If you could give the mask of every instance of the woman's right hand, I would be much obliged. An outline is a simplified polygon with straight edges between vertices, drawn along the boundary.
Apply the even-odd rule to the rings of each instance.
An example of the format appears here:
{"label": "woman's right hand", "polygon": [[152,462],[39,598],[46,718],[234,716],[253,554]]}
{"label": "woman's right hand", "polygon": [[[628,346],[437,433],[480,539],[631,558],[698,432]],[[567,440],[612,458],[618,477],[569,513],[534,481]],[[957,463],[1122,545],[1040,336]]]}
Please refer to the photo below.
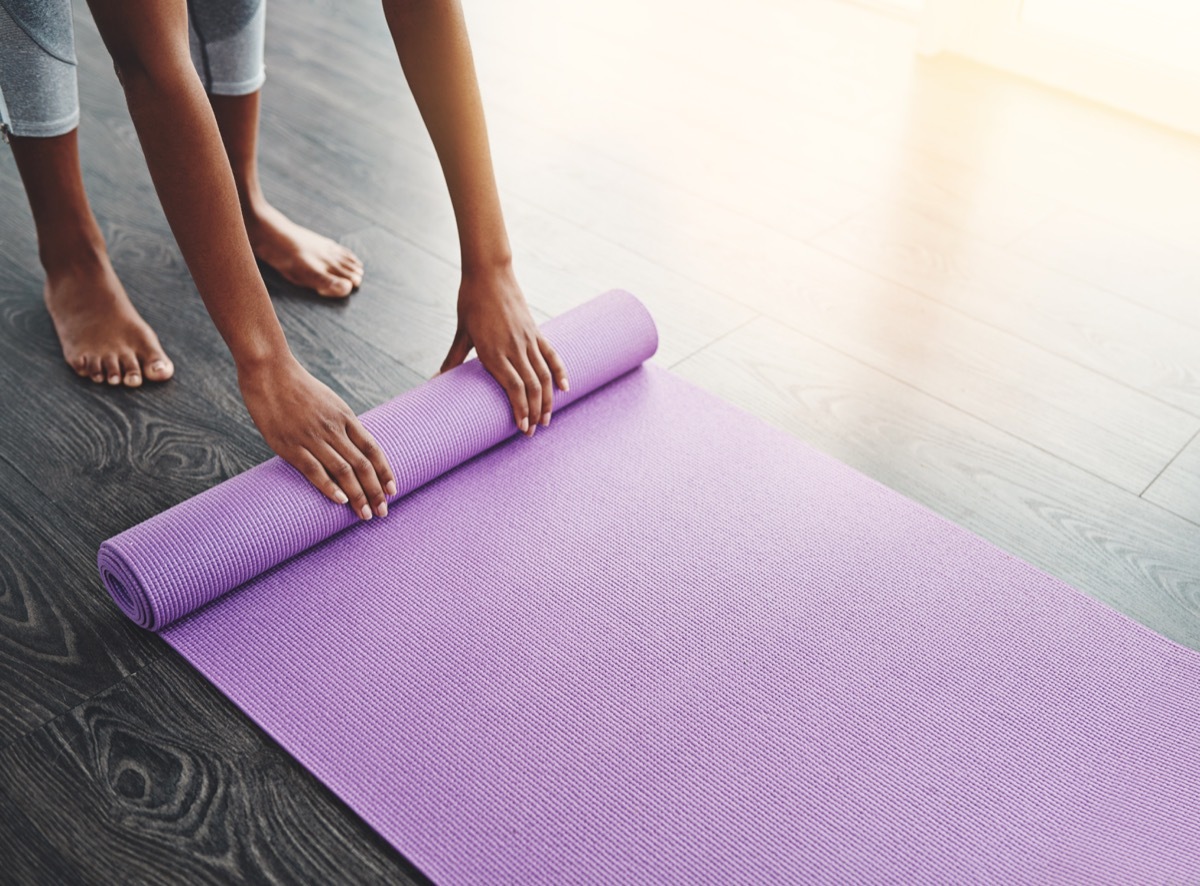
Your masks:
{"label": "woman's right hand", "polygon": [[250,416],[271,449],[300,472],[321,492],[335,502],[349,505],[355,514],[364,520],[387,514],[386,498],[396,493],[395,480],[383,451],[347,405],[339,396],[305,370],[290,352],[279,358],[257,363],[251,367],[239,366],[239,385]]}

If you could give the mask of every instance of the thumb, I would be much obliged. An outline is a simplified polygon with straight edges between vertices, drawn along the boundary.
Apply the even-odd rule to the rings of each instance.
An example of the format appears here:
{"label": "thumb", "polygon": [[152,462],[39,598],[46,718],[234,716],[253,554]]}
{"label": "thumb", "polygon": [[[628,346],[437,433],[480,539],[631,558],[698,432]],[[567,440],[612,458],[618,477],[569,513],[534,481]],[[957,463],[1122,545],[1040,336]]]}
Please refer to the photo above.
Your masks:
{"label": "thumb", "polygon": [[438,374],[443,373],[463,363],[474,345],[466,332],[459,328],[456,332],[455,336],[447,355],[442,364]]}

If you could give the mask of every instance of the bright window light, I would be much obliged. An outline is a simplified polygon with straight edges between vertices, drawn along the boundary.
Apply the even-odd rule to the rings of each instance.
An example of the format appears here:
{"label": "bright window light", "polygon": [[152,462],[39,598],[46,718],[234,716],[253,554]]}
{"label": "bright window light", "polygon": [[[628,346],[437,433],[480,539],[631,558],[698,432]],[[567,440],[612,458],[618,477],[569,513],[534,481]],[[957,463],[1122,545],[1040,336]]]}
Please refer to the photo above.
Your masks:
{"label": "bright window light", "polygon": [[1191,74],[1200,74],[1200,2],[1196,0],[1024,0],[1021,19],[1027,26],[1057,33],[1138,59]]}

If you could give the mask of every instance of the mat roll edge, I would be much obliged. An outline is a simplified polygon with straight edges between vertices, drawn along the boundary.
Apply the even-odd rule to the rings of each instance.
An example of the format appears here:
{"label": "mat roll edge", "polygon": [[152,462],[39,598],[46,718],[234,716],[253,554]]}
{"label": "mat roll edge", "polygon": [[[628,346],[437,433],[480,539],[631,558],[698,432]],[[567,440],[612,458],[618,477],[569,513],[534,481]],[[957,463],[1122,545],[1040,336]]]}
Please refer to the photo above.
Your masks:
{"label": "mat roll edge", "polygon": [[[276,456],[118,534],[100,545],[97,563],[104,586],[117,605],[137,624],[156,631],[163,629],[264,572],[359,522],[348,507],[330,502],[295,469]],[[517,434],[506,393],[477,360],[469,361],[360,416],[385,452],[397,481],[397,492],[389,501],[405,496],[453,468]],[[658,348],[658,332],[646,307],[628,291],[611,290],[543,324],[542,332],[558,351],[570,377],[570,392],[555,392],[555,412],[643,364]]]}

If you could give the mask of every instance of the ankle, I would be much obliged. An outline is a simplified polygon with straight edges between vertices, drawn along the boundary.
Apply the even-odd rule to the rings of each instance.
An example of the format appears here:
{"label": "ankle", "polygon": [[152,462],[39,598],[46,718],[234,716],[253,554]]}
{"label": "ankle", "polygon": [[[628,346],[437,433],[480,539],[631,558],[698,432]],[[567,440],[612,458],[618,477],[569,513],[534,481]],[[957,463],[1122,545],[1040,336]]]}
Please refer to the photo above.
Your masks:
{"label": "ankle", "polygon": [[246,183],[239,181],[237,189],[240,207],[243,219],[248,229],[263,224],[272,209],[256,180]]}
{"label": "ankle", "polygon": [[105,241],[98,229],[69,231],[60,229],[55,231],[52,236],[39,237],[39,260],[48,275],[86,271],[93,271],[107,267],[109,263]]}

